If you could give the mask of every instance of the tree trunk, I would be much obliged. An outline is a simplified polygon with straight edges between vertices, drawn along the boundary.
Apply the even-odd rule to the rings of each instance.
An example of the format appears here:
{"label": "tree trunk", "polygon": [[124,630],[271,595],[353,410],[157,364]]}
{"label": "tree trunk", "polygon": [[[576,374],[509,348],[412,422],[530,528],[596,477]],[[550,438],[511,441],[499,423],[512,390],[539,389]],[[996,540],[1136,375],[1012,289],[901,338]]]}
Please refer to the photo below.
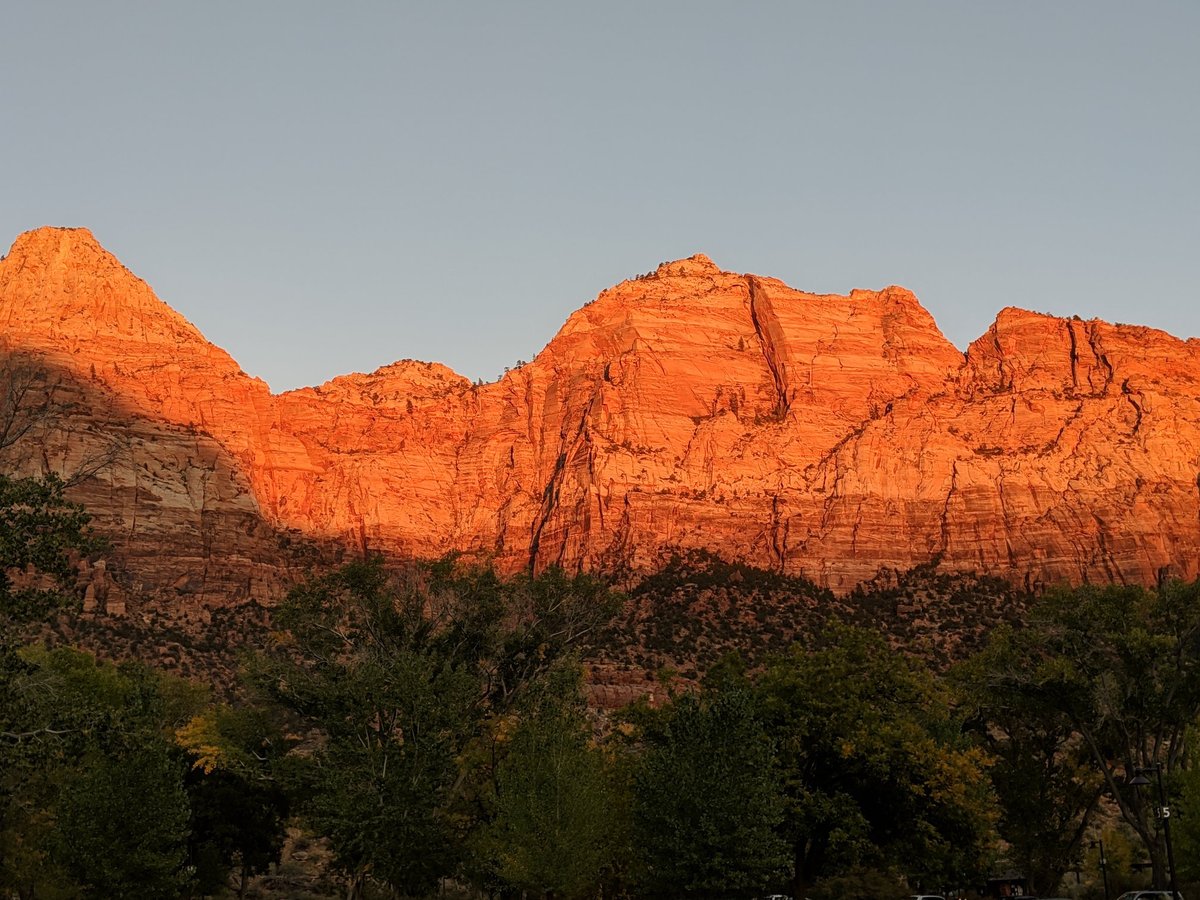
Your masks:
{"label": "tree trunk", "polygon": [[809,840],[801,839],[794,845],[794,861],[793,894],[794,898],[803,898],[814,885],[816,878],[820,873],[824,863],[825,847],[824,841],[820,839]]}

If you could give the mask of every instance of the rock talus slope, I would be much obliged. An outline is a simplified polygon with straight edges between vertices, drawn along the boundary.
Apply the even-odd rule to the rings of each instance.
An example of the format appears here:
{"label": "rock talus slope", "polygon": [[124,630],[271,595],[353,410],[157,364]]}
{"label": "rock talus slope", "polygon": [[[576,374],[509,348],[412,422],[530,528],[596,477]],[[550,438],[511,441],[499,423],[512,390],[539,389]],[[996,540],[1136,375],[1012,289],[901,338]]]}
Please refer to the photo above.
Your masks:
{"label": "rock talus slope", "polygon": [[[1200,549],[1200,346],[1147,328],[1063,319],[1010,308],[963,354],[947,341],[911,292],[895,287],[840,296],[805,294],[773,279],[724,272],[703,255],[661,265],[655,273],[614,286],[575,313],[536,359],[489,385],[474,385],[439,364],[402,361],[367,375],[346,375],[317,387],[274,395],[161,301],[82,229],[40,229],[21,236],[0,264],[0,323],[4,343],[119,401],[130,420],[201,443],[212,452],[162,451],[175,462],[157,487],[164,509],[231,508],[276,528],[396,553],[426,556],[457,550],[487,554],[508,570],[557,564],[592,569],[653,569],[672,551],[700,548],[846,591],[884,566],[904,568],[934,560],[949,568],[993,573],[1025,583],[1153,580],[1163,571],[1194,578]],[[103,517],[120,474],[96,473],[86,501]],[[120,423],[95,416],[87,442],[120,438]],[[172,530],[187,528],[185,518],[159,528],[169,556]],[[209,556],[224,553],[220,534],[212,535]]]}

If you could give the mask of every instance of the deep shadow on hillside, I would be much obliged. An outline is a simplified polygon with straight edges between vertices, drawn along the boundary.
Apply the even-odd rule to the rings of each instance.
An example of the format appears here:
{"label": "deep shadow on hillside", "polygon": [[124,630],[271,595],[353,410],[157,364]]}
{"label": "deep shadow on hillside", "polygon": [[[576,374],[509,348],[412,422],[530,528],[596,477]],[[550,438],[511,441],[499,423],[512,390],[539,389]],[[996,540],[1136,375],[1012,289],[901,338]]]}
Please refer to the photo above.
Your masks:
{"label": "deep shadow on hillside", "polygon": [[602,669],[656,671],[670,669],[686,680],[699,678],[725,655],[735,651],[752,668],[796,642],[814,642],[832,621],[846,622],[881,631],[894,646],[926,660],[936,670],[979,649],[996,624],[1021,620],[1032,596],[999,579],[971,574],[940,572],[934,564],[903,572],[886,570],[842,598],[808,580],[767,571],[700,552],[673,557],[661,571],[632,585],[627,602],[610,627],[593,641],[590,651],[593,662]]}
{"label": "deep shadow on hillside", "polygon": [[[997,579],[941,572],[929,565],[902,573],[884,572],[843,599],[806,581],[697,553],[672,559],[659,573],[643,578],[628,589],[626,601],[611,624],[584,646],[593,700],[598,706],[618,706],[663,687],[693,684],[725,656],[736,653],[753,669],[795,643],[818,643],[825,627],[836,620],[880,631],[897,649],[921,658],[938,671],[980,649],[992,629],[1003,622],[1020,622],[1032,596]],[[117,617],[94,611],[65,612],[39,632],[44,639],[80,646],[106,658],[139,658],[171,673],[212,684],[223,696],[237,693],[237,673],[245,653],[263,649],[272,642],[272,607],[250,602],[214,609],[205,619],[176,617],[160,605],[148,600]]]}
{"label": "deep shadow on hillside", "polygon": [[177,675],[213,683],[224,693],[235,685],[239,654],[268,640],[269,607],[283,598],[292,584],[345,559],[344,547],[273,527],[261,514],[235,459],[205,432],[149,419],[97,381],[87,380],[43,357],[8,350],[0,340],[0,471],[13,476],[57,474],[67,482],[67,498],[90,511],[93,529],[105,540],[105,549],[76,563],[74,590],[80,606],[35,630],[30,637],[77,646],[111,659],[135,657]]}

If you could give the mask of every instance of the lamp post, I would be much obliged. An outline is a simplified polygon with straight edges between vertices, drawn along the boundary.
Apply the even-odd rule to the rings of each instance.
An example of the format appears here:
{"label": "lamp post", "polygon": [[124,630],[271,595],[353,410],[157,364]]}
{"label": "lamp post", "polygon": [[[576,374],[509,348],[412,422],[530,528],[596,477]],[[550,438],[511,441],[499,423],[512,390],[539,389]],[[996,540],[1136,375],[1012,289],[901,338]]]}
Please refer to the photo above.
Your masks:
{"label": "lamp post", "polygon": [[1099,848],[1099,862],[1102,873],[1104,888],[1104,896],[1105,900],[1110,900],[1110,891],[1106,865],[1106,858],[1102,838],[1089,842],[1089,849]]}
{"label": "lamp post", "polygon": [[1137,788],[1151,784],[1150,780],[1146,777],[1146,773],[1152,772],[1156,773],[1158,792],[1160,805],[1155,809],[1155,814],[1162,822],[1167,852],[1172,900],[1179,898],[1170,828],[1170,809],[1167,803],[1162,777],[1162,766],[1160,762],[1144,767],[1135,767],[1135,777],[1127,783]]}

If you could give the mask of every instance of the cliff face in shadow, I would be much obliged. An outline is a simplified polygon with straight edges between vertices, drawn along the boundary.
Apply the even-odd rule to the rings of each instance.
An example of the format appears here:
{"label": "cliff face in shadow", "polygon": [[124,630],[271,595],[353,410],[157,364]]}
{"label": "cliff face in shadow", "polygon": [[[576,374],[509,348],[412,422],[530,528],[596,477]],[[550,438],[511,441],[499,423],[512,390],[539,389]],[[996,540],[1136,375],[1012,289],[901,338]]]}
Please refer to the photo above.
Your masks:
{"label": "cliff face in shadow", "polygon": [[85,611],[120,616],[147,603],[165,608],[185,619],[207,620],[212,610],[226,605],[277,600],[313,563],[335,561],[339,554],[306,540],[301,534],[278,529],[263,518],[246,477],[224,447],[201,429],[171,424],[145,416],[96,380],[85,379],[42,358],[0,348],[0,470],[12,475],[40,475],[53,471],[67,480],[67,497],[85,506],[108,545],[97,559],[79,561],[79,587]]}
{"label": "cliff face in shadow", "polygon": [[0,326],[6,346],[71,384],[71,426],[46,445],[40,468],[67,471],[116,443],[123,461],[80,482],[79,495],[149,583],[162,578],[206,606],[222,597],[269,599],[298,537],[421,557],[457,550],[487,556],[507,570],[556,564],[572,569],[655,571],[671,554],[703,550],[845,594],[883,568],[905,570],[936,561],[944,571],[977,571],[1029,586],[1063,580],[1152,582],[1162,571],[1195,578],[1200,557],[1200,344],[1146,328],[1055,318],[1010,307],[964,355],[949,343],[911,293],[895,287],[840,296],[804,294],[773,279],[724,272],[704,256],[661,265],[655,273],[614,286],[578,311],[534,360],[491,384],[475,386],[439,364],[408,361],[276,396],[159,299],[83,230],[42,229],[22,235],[0,264]]}

